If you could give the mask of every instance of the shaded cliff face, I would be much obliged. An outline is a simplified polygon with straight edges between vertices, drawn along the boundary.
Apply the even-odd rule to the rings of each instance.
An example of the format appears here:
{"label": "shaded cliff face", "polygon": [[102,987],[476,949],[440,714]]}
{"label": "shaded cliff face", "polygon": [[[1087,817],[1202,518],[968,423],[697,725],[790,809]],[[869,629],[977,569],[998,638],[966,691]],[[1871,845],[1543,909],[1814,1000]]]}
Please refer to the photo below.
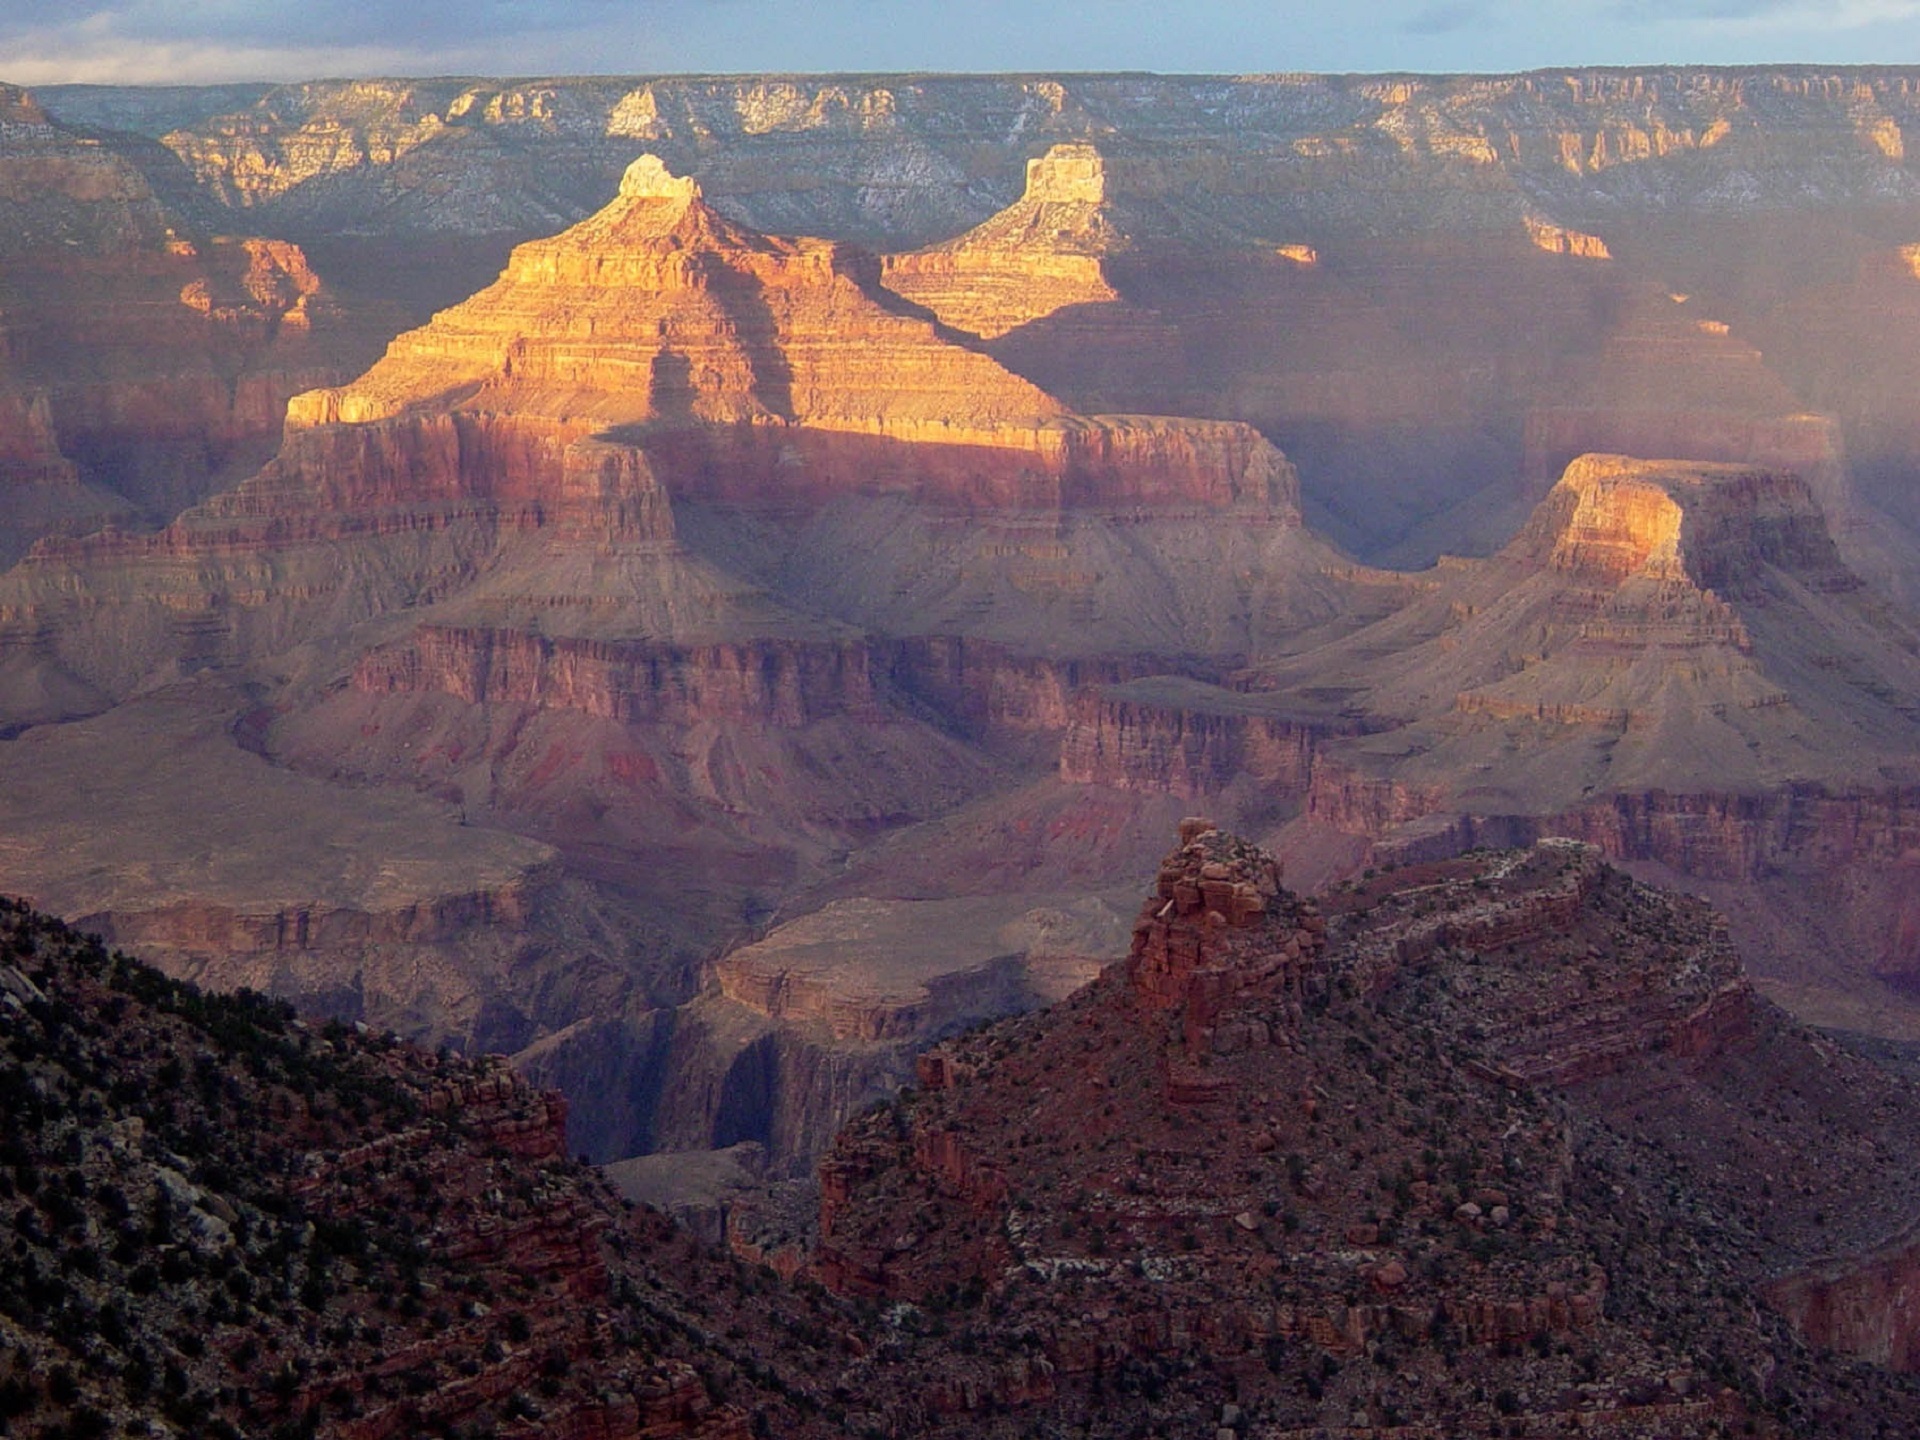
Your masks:
{"label": "shaded cliff face", "polygon": [[[1715,917],[1702,906],[1635,884],[1571,842],[1420,868],[1304,904],[1275,885],[1271,858],[1195,820],[1142,908],[1130,960],[1058,1007],[934,1049],[920,1063],[921,1090],[848,1128],[824,1168],[819,1271],[831,1286],[963,1316],[980,1353],[1030,1334],[1048,1363],[1037,1384],[1031,1374],[941,1386],[954,1410],[978,1414],[997,1404],[1187,1429],[1232,1413],[1282,1433],[1398,1424],[1460,1434],[1506,1434],[1513,1416],[1544,1429],[1572,1410],[1596,1433],[1788,1433],[1802,1423],[1850,1434],[1914,1403],[1902,1385],[1801,1343],[1754,1299],[1777,1275],[1834,1242],[1851,1246],[1901,1224],[1901,1155],[1881,1142],[1884,1124],[1914,1124],[1902,1082],[1792,1026],[1754,997]],[[1791,1198],[1756,1195],[1751,1177],[1806,1144],[1827,1162],[1795,1169]],[[1798,1089],[1784,1106],[1752,1090],[1761,1072]],[[1865,1382],[1877,1397],[1856,1407],[1839,1388]]]}
{"label": "shaded cliff face", "polygon": [[1060,145],[1027,164],[1025,193],[1013,206],[956,239],[912,253],[887,257],[882,279],[889,289],[931,310],[947,325],[984,339],[993,339],[1069,306],[1102,304],[1120,299],[1104,274],[1103,261],[1133,242],[1108,205],[1105,158],[1091,145]]}
{"label": "shaded cliff face", "polygon": [[339,312],[298,247],[276,239],[203,237],[155,194],[140,171],[113,148],[55,125],[23,92],[8,90],[12,100],[0,139],[0,193],[7,201],[0,239],[0,557],[11,563],[42,533],[76,533],[112,519],[156,524],[259,463],[273,450],[288,397],[364,363],[377,339],[366,332],[377,315],[350,320]]}

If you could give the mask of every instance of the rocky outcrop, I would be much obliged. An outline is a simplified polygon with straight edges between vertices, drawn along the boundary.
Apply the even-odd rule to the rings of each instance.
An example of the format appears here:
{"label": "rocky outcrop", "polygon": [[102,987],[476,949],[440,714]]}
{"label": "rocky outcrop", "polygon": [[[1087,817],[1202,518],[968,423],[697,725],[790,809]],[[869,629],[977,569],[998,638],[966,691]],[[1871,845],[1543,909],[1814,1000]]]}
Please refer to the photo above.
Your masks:
{"label": "rocky outcrop", "polygon": [[[1324,923],[1312,901],[1300,902],[1282,889],[1280,863],[1197,817],[1181,824],[1181,848],[1167,857],[1136,923],[1126,973],[1137,997],[1149,1011],[1178,1011],[1190,1057],[1272,1042],[1272,1027],[1263,1021],[1216,1029],[1216,1020],[1240,991],[1254,989],[1283,1003],[1286,1022],[1297,1027],[1305,1004],[1321,992]],[[1173,1087],[1204,1085],[1204,1079],[1172,1078]]]}
{"label": "rocky outcrop", "polygon": [[[1279,666],[1258,683],[1278,694],[1331,696],[1322,713],[1364,718],[1363,734],[1320,741],[1303,801],[1307,820],[1371,838],[1376,857],[1413,861],[1564,834],[1593,842],[1617,859],[1655,862],[1677,872],[1787,897],[1820,875],[1852,877],[1835,891],[1881,888],[1873,877],[1903,867],[1912,774],[1903,755],[1919,684],[1908,621],[1845,563],[1825,516],[1798,474],[1752,466],[1588,456],[1575,461],[1513,542],[1494,560],[1443,568],[1434,590],[1391,619],[1323,651],[1311,666]],[[1871,955],[1880,974],[1910,971],[1859,906],[1829,905],[1833,944]],[[1754,959],[1773,973],[1783,957],[1767,952]]]}
{"label": "rocky outcrop", "polygon": [[[1029,1003],[1022,956],[1012,953],[991,956],[971,966],[890,953],[880,965],[865,964],[856,952],[874,925],[889,920],[883,901],[858,901],[833,904],[815,915],[779,928],[768,938],[729,953],[714,968],[722,996],[765,1017],[794,1027],[823,1029],[835,1042],[862,1044],[897,1041],[933,1034],[969,1019],[1018,1009]],[[908,922],[908,935],[921,927]]]}
{"label": "rocky outcrop", "polygon": [[1844,456],[1835,422],[1829,416],[1809,414],[1760,415],[1730,411],[1655,409],[1618,410],[1561,408],[1537,410],[1526,419],[1524,471],[1528,484],[1544,492],[1580,456],[1594,452],[1734,464],[1797,474],[1805,480],[1824,509],[1845,513]]}
{"label": "rocky outcrop", "polygon": [[1585,260],[1609,260],[1613,257],[1604,240],[1595,235],[1563,227],[1543,217],[1528,215],[1524,222],[1528,237],[1535,247],[1550,254],[1569,256]]}
{"label": "rocky outcrop", "polygon": [[643,641],[624,642],[426,625],[399,648],[372,652],[355,666],[354,689],[373,695],[439,692],[473,705],[517,703],[543,708],[562,708],[627,724],[666,725],[743,721],[797,728],[834,714],[879,719],[880,710],[868,672],[868,651],[862,644],[814,645],[772,639],[700,646]]}
{"label": "rocky outcrop", "polygon": [[1920,1369],[1920,1326],[1916,1326],[1916,1286],[1920,1284],[1920,1254],[1911,1235],[1895,1238],[1864,1256],[1831,1257],[1813,1266],[1781,1278],[1768,1287],[1767,1298],[1811,1344],[1909,1374]]}
{"label": "rocky outcrop", "polygon": [[[1043,1337],[1040,1375],[972,1371],[948,1401],[974,1414],[1000,1406],[1068,1408],[1138,1366],[1229,1368],[1240,1378],[1235,1404],[1283,1434],[1310,1434],[1316,1406],[1291,1403],[1304,1364],[1326,1397],[1348,1382],[1344,1359],[1393,1353],[1400,1416],[1435,1413],[1417,1394],[1427,1348],[1446,1348],[1448,1433],[1504,1433],[1505,1419],[1474,1417],[1469,1382],[1548,1429],[1575,1408],[1595,1433],[1710,1433],[1750,1401],[1692,1371],[1643,1382],[1645,1322],[1748,1354],[1807,1365],[1751,1308],[1777,1252],[1749,1240],[1758,1211],[1724,1164],[1749,1145],[1868,1145],[1842,1093],[1863,1083],[1885,1104],[1892,1078],[1826,1053],[1752,997],[1718,922],[1703,905],[1639,886],[1572,841],[1426,866],[1331,891],[1322,917],[1275,888],[1270,858],[1193,820],[1147,903],[1131,962],[1057,1007],[936,1047],[919,1062],[919,1091],[849,1127],[823,1168],[818,1274],[844,1292],[962,1314],[983,1348],[1005,1327]],[[1752,1119],[1749,1065],[1849,1069],[1808,1096],[1806,1113]],[[1557,1337],[1588,1358],[1581,1382],[1541,1382]],[[1778,1222],[1775,1243],[1795,1251],[1819,1232],[1796,1211]],[[1662,1095],[1674,1114],[1644,1140],[1627,1117]],[[1194,1009],[1208,1011],[1209,1045],[1192,1046]],[[1527,1367],[1525,1386],[1499,1377],[1506,1359]],[[1629,1257],[1674,1244],[1666,1261]]]}
{"label": "rocky outcrop", "polygon": [[890,671],[892,682],[964,724],[971,734],[983,738],[1066,732],[1085,702],[1080,698],[1085,687],[1117,683],[1160,670],[1160,664],[1150,656],[1058,657],[1022,654],[1001,643],[965,636],[934,635],[902,639],[894,645]]}
{"label": "rocky outcrop", "polygon": [[[1459,952],[1561,954],[1568,963],[1518,980],[1500,972],[1453,984],[1454,1003],[1477,1015],[1488,1058],[1480,1066],[1488,1078],[1513,1087],[1582,1085],[1620,1072],[1657,1053],[1701,1066],[1756,1044],[1758,1001],[1721,920],[1697,903],[1687,906],[1626,884],[1593,847],[1558,836],[1490,861],[1457,862],[1427,879],[1414,902],[1396,894],[1377,898],[1365,925],[1354,925],[1345,972],[1355,984],[1376,993]],[[1581,943],[1597,916],[1616,921],[1617,933],[1609,942]],[[1655,967],[1633,949],[1657,935],[1661,960]]]}
{"label": "rocky outcrop", "polygon": [[987,340],[1070,306],[1111,302],[1119,298],[1103,271],[1106,256],[1130,247],[1131,241],[1108,211],[1107,163],[1091,145],[1058,145],[1027,163],[1025,192],[1016,204],[960,238],[886,260],[881,280],[891,290],[933,311],[944,324]]}
{"label": "rocky outcrop", "polygon": [[729,952],[714,967],[722,995],[762,1016],[851,1045],[930,1039],[981,1020],[1055,999],[1084,981],[1117,958],[1126,944],[1123,920],[1101,902],[1031,895],[940,900],[841,900],[773,929],[767,936]]}
{"label": "rocky outcrop", "polygon": [[[1494,561],[1456,567],[1405,612],[1316,660],[1311,681],[1404,734],[1433,734],[1434,752],[1397,765],[1364,758],[1390,748],[1378,740],[1328,747],[1309,807],[1331,821],[1386,826],[1418,819],[1467,792],[1475,815],[1561,817],[1605,808],[1598,795],[1763,794],[1810,782],[1834,792],[1879,785],[1903,771],[1880,737],[1908,723],[1884,702],[1920,682],[1906,654],[1905,623],[1848,569],[1807,486],[1792,472],[1591,455],[1575,462],[1513,542]],[[1570,767],[1494,766],[1485,746],[1525,725],[1584,730],[1597,738],[1589,759]],[[1810,725],[1830,738],[1843,728],[1859,738],[1844,747],[1806,743]],[[1737,753],[1709,739],[1741,736]]]}

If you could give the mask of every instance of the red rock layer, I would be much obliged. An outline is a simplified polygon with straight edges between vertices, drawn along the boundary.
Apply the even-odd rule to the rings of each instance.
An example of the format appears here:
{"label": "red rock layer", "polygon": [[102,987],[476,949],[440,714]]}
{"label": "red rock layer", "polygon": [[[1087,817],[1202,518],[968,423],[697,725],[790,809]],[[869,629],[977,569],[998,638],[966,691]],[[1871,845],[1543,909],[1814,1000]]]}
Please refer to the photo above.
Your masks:
{"label": "red rock layer", "polygon": [[1321,743],[1333,736],[1356,733],[1356,722],[1324,717],[1271,712],[1257,700],[1201,686],[1173,687],[1163,681],[1151,686],[1084,688],[1075,695],[1064,727],[1059,766],[1062,781],[1168,793],[1189,798],[1216,795],[1237,782],[1250,781],[1268,790],[1297,795],[1308,791]]}
{"label": "red rock layer", "polygon": [[1920,1370],[1920,1251],[1911,1237],[1901,1237],[1864,1256],[1830,1259],[1784,1277],[1768,1287],[1767,1298],[1809,1342],[1827,1349],[1859,1357],[1905,1374]]}
{"label": "red rock layer", "polygon": [[704,645],[550,637],[524,631],[424,625],[400,646],[371,652],[354,668],[353,687],[368,694],[441,692],[476,706],[509,702],[572,710],[622,723],[684,725],[742,720],[798,728],[829,715],[879,716],[864,643],[812,645],[769,640]]}
{"label": "red rock layer", "polygon": [[[1283,998],[1288,1022],[1298,1025],[1304,1003],[1322,988],[1325,925],[1312,901],[1300,902],[1282,889],[1279,862],[1197,818],[1182,823],[1182,846],[1163,861],[1153,895],[1144,902],[1127,962],[1127,976],[1141,1003],[1150,1011],[1177,1011],[1189,1055],[1197,1058],[1214,1050],[1226,1052],[1273,1040],[1264,1024],[1216,1029],[1216,1019],[1240,990],[1258,989],[1266,998]],[[1169,1078],[1175,1094],[1207,1085],[1204,1077],[1179,1075]]]}

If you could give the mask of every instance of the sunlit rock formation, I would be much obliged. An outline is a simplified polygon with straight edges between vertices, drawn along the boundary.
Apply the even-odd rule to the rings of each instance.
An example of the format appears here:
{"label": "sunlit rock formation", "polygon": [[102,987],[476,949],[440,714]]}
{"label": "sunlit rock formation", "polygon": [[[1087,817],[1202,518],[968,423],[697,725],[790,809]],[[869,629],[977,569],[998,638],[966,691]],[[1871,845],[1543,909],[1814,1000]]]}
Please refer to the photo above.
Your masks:
{"label": "sunlit rock formation", "polygon": [[1104,274],[1106,257],[1131,245],[1129,237],[1116,225],[1108,207],[1106,163],[1098,150],[1089,145],[1060,145],[1028,163],[1025,193],[1019,202],[963,236],[917,252],[887,257],[882,279],[888,288],[932,310],[946,324],[988,340],[1070,305],[1105,303],[1119,298]]}

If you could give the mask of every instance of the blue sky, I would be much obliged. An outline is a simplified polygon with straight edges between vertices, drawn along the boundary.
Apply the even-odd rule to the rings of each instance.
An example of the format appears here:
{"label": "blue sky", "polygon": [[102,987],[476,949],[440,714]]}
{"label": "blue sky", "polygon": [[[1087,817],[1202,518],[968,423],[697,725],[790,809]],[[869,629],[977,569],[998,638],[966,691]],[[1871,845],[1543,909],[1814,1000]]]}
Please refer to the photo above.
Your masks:
{"label": "blue sky", "polygon": [[178,82],[385,74],[533,74],[862,70],[1155,70],[1165,72],[1368,71],[1496,71],[1585,64],[1920,64],[1920,0],[1400,0],[1240,3],[1235,0],[977,0],[958,6],[915,0],[0,0],[0,80],[33,85],[67,81]]}

